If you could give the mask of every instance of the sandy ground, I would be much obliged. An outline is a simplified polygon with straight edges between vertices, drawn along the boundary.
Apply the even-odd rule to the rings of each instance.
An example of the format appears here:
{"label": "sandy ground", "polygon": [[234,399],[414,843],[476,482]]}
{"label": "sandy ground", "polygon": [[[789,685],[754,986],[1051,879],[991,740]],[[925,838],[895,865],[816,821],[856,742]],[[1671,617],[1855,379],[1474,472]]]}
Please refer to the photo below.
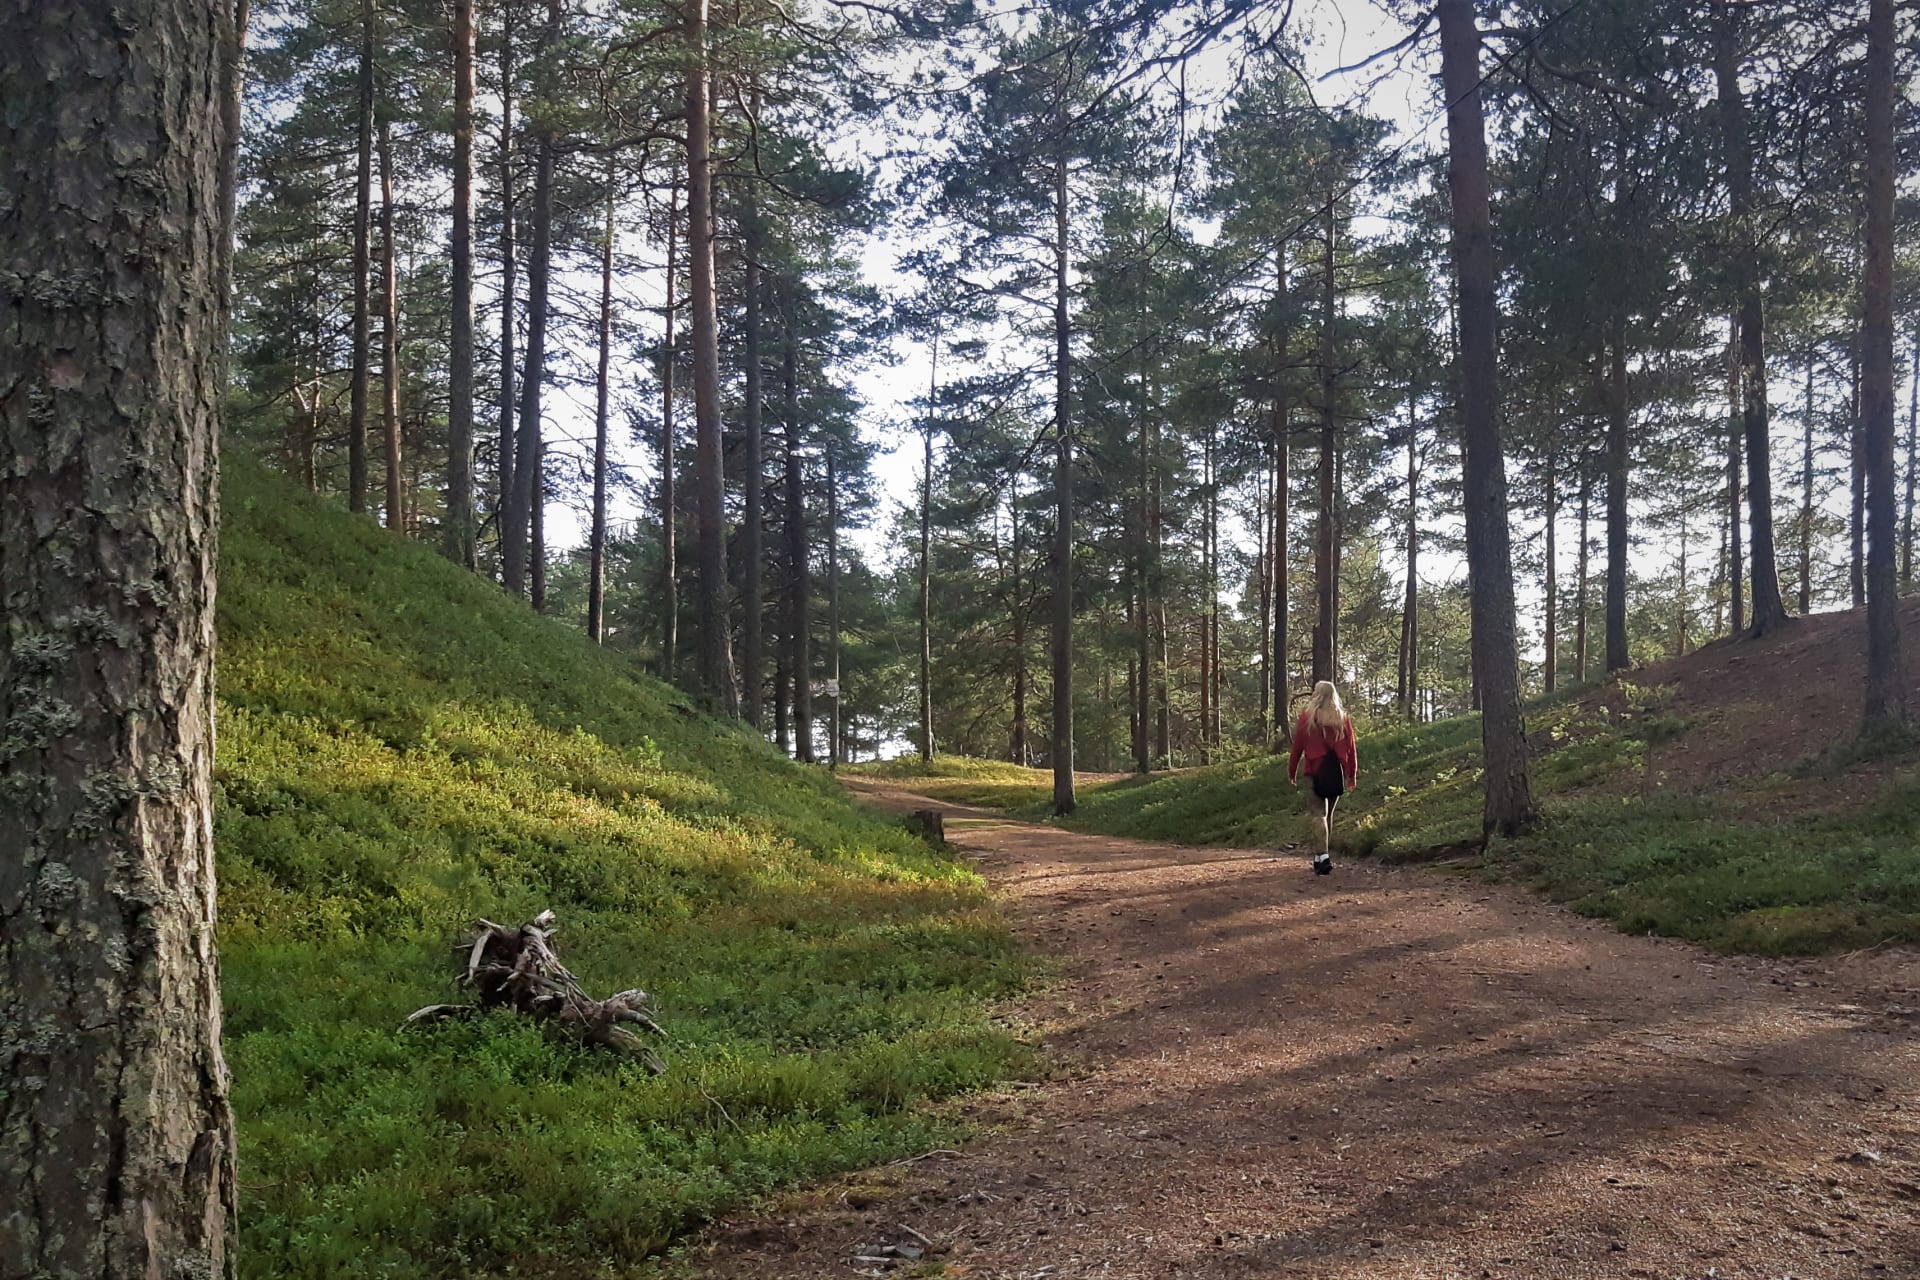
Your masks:
{"label": "sandy ground", "polygon": [[1020,1009],[1064,1065],[1053,1081],[965,1104],[985,1129],[968,1147],[853,1176],[713,1228],[683,1265],[698,1276],[1249,1277],[1753,1277],[1920,1277],[1920,956],[1879,952],[1808,963],[1719,958],[1668,940],[1626,937],[1525,894],[1423,870],[1349,862],[1316,879],[1303,854],[1191,849],[1067,833],[922,799],[889,784],[854,783],[871,801],[894,810],[936,806],[948,814],[948,835],[1009,898],[1018,930],[1059,964],[1062,979]]}

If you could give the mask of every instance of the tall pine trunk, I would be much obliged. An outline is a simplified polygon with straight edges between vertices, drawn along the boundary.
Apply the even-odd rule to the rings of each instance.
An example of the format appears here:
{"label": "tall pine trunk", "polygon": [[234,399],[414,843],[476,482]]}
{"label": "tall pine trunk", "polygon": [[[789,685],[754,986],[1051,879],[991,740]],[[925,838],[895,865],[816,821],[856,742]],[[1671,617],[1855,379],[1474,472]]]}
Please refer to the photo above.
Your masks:
{"label": "tall pine trunk", "polygon": [[9,1275],[129,1280],[234,1276],[234,1133],[221,1040],[212,801],[218,414],[225,383],[232,168],[240,39],[235,5],[153,0],[136,10],[104,0],[18,7],[0,52],[9,110],[0,113],[7,211],[0,219],[0,261],[10,278],[0,394],[0,690],[0,903],[6,918],[0,960],[0,1167],[0,1270]]}
{"label": "tall pine trunk", "polygon": [[[520,414],[516,435],[513,486],[502,533],[503,584],[511,595],[526,595],[534,513],[543,503],[541,469],[542,398],[545,375],[545,349],[548,324],[556,146],[551,118],[541,121],[535,137],[535,167],[528,274],[527,339],[520,382]],[[559,37],[560,0],[549,0],[547,21],[540,38],[539,51],[544,56]]]}
{"label": "tall pine trunk", "polygon": [[[1073,428],[1071,416],[1071,339],[1068,279],[1069,229],[1069,176],[1065,150],[1055,161],[1054,183],[1055,221],[1054,257],[1055,275],[1054,324],[1056,374],[1054,404],[1056,453],[1054,482],[1055,520],[1052,575],[1053,610],[1051,643],[1052,689],[1051,753],[1054,815],[1066,815],[1075,809],[1072,677],[1073,641]],[[1060,146],[1065,147],[1065,126],[1062,122]]]}
{"label": "tall pine trunk", "polygon": [[1725,537],[1729,591],[1729,634],[1737,636],[1746,630],[1745,586],[1746,572],[1743,556],[1741,525],[1744,517],[1742,468],[1744,420],[1741,395],[1740,319],[1737,311],[1730,319],[1726,361],[1726,388],[1728,415],[1726,478],[1727,521]]}
{"label": "tall pine trunk", "polygon": [[518,402],[516,383],[516,292],[518,268],[515,222],[516,213],[513,174],[513,93],[517,0],[504,0],[502,7],[502,31],[499,55],[501,118],[497,162],[499,174],[501,217],[499,249],[502,278],[500,300],[498,432],[496,467],[496,529],[503,560],[503,585],[506,536],[513,491],[516,448],[515,430]]}
{"label": "tall pine trunk", "polygon": [[1012,698],[1012,716],[1009,739],[1009,760],[1016,765],[1027,766],[1030,757],[1027,711],[1028,663],[1021,534],[1019,499],[1019,476],[1017,468],[1009,476],[1009,500],[1011,575],[1010,611],[1013,665]]}
{"label": "tall pine trunk", "polygon": [[1802,504],[1799,526],[1799,605],[1802,614],[1811,613],[1812,535],[1813,531],[1815,486],[1814,449],[1814,389],[1815,357],[1809,350],[1805,378],[1803,421]]}
{"label": "tall pine trunk", "polygon": [[1556,458],[1550,448],[1546,458],[1544,531],[1545,537],[1544,562],[1544,647],[1543,680],[1544,692],[1551,693],[1557,688],[1558,644],[1559,628],[1556,541],[1558,513]]}
{"label": "tall pine trunk", "polygon": [[365,512],[368,482],[367,452],[371,366],[371,244],[376,25],[374,0],[362,0],[358,80],[358,128],[355,212],[352,257],[352,299],[348,509],[357,514]]}
{"label": "tall pine trunk", "polygon": [[1419,513],[1418,496],[1419,471],[1417,399],[1410,387],[1408,405],[1407,477],[1407,514],[1405,539],[1406,575],[1403,603],[1399,652],[1397,694],[1397,711],[1403,719],[1411,718],[1417,701]]}
{"label": "tall pine trunk", "polygon": [[1916,329],[1913,350],[1913,380],[1910,385],[1909,416],[1906,441],[1906,467],[1902,538],[1901,589],[1904,594],[1913,590],[1914,564],[1916,483],[1920,481],[1920,329]]}
{"label": "tall pine trunk", "polygon": [[443,551],[452,561],[472,570],[477,562],[473,488],[474,429],[473,380],[474,341],[472,204],[473,188],[473,116],[475,43],[472,0],[453,0],[454,88],[450,338],[448,377],[448,463]]}
{"label": "tall pine trunk", "polygon": [[1751,225],[1754,205],[1753,170],[1745,98],[1738,84],[1743,56],[1739,23],[1740,7],[1730,4],[1722,6],[1716,72],[1731,209],[1738,239],[1738,357],[1741,416],[1746,450],[1751,590],[1751,633],[1757,636],[1775,631],[1788,618],[1779,587],[1773,527],[1770,432],[1765,355],[1765,323],[1757,229]]}
{"label": "tall pine trunk", "polygon": [[1273,623],[1273,743],[1284,741],[1290,731],[1291,696],[1290,675],[1290,589],[1291,407],[1287,397],[1286,371],[1289,358],[1286,247],[1284,242],[1276,249],[1276,304],[1277,324],[1272,429],[1276,454],[1273,517],[1273,592],[1275,601]]}
{"label": "tall pine trunk", "polygon": [[728,716],[738,711],[726,606],[725,500],[719,396],[718,335],[715,290],[715,258],[710,131],[711,68],[707,34],[708,0],[690,0],[686,13],[685,36],[690,59],[687,81],[688,233],[696,436],[698,683],[708,706]]}
{"label": "tall pine trunk", "polygon": [[[762,315],[762,264],[763,240],[757,203],[751,197],[742,203],[745,385],[744,390],[744,508],[741,534],[742,580],[742,716],[751,727],[760,728],[764,661],[764,620],[763,587],[765,572],[763,547],[764,507]],[[760,119],[760,100],[757,82],[752,90],[751,113],[755,120]]]}
{"label": "tall pine trunk", "polygon": [[386,475],[384,523],[389,530],[405,530],[400,402],[399,332],[400,314],[398,294],[390,122],[383,119],[378,126],[378,147],[381,193],[382,253],[382,370],[383,400],[382,419]]}
{"label": "tall pine trunk", "polygon": [[827,502],[827,526],[828,580],[827,586],[828,632],[827,678],[830,703],[829,736],[829,769],[835,769],[843,758],[843,693],[840,688],[841,664],[838,473],[833,443],[830,437],[824,447]]}
{"label": "tall pine trunk", "polygon": [[1893,0],[1869,0],[1867,75],[1867,183],[1866,244],[1863,304],[1861,398],[1864,461],[1867,481],[1867,651],[1864,726],[1869,731],[1906,723],[1907,711],[1898,609],[1895,536],[1893,260],[1895,189],[1894,164],[1895,38]]}
{"label": "tall pine trunk", "polygon": [[1491,232],[1486,146],[1479,83],[1479,37],[1470,0],[1438,0],[1437,13],[1443,56],[1443,82],[1448,103],[1449,185],[1458,299],[1465,520],[1471,580],[1472,647],[1482,702],[1484,832],[1514,835],[1530,824],[1533,813],[1518,675],[1518,656],[1505,471],[1498,424],[1496,279]]}
{"label": "tall pine trunk", "polygon": [[1851,604],[1857,609],[1867,603],[1867,588],[1865,572],[1866,547],[1866,446],[1864,433],[1863,362],[1864,326],[1854,332],[1850,353],[1849,434],[1849,456],[1851,469],[1849,537],[1850,541],[1849,580]]}
{"label": "tall pine trunk", "polygon": [[604,643],[605,558],[607,535],[607,490],[612,321],[612,293],[615,229],[614,160],[609,153],[604,176],[607,186],[601,262],[596,379],[595,438],[593,464],[593,488],[589,552],[588,636],[596,643]]}
{"label": "tall pine trunk", "polygon": [[[677,466],[675,454],[675,395],[677,372],[675,333],[679,206],[678,183],[670,181],[667,228],[661,381],[662,409],[660,449],[661,595],[661,620],[662,632],[659,676],[672,682],[678,670],[678,521]],[[789,334],[787,357],[791,360],[791,338]],[[794,426],[789,419],[788,428],[790,436]]]}
{"label": "tall pine trunk", "polygon": [[1610,368],[1607,395],[1608,421],[1606,463],[1607,553],[1605,601],[1605,664],[1609,673],[1627,668],[1630,664],[1626,614],[1626,599],[1628,560],[1628,388],[1624,317],[1616,317],[1609,347]]}
{"label": "tall pine trunk", "polygon": [[1319,488],[1315,558],[1316,608],[1313,657],[1313,681],[1331,681],[1336,677],[1339,604],[1336,513],[1337,492],[1336,481],[1337,426],[1335,396],[1336,242],[1337,198],[1330,191],[1325,214],[1320,361],[1321,422],[1318,472]]}
{"label": "tall pine trunk", "polygon": [[935,408],[938,390],[939,333],[936,329],[933,337],[927,418],[923,428],[923,451],[920,504],[919,587],[919,745],[922,762],[930,763],[934,755],[933,714],[931,682],[931,568],[930,561],[934,450]]}
{"label": "tall pine trunk", "polygon": [[801,464],[797,364],[797,307],[790,281],[781,287],[782,317],[782,355],[786,561],[788,573],[788,622],[786,628],[793,696],[796,755],[802,762],[811,763],[815,760],[811,691],[809,544]]}
{"label": "tall pine trunk", "polygon": [[1575,648],[1577,682],[1586,683],[1588,668],[1588,640],[1590,609],[1589,591],[1590,571],[1590,526],[1592,475],[1591,468],[1583,456],[1580,463],[1581,473],[1579,497],[1579,541],[1577,561]]}

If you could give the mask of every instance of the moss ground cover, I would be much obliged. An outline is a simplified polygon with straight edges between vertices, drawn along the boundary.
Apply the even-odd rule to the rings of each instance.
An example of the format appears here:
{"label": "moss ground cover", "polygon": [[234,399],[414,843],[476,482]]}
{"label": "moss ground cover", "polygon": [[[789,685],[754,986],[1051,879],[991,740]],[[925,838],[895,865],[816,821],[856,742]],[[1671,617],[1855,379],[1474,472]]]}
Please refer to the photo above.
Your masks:
{"label": "moss ground cover", "polygon": [[[1030,1052],[990,1011],[1027,973],[978,876],[848,801],[824,774],[789,764],[751,733],[697,714],[674,692],[440,559],[238,464],[228,475],[220,602],[218,811],[226,1033],[241,1138],[244,1273],[262,1277],[611,1275],[718,1210],[782,1184],[898,1156],[951,1138],[949,1123],[921,1104],[1030,1069]],[[505,1017],[399,1033],[406,1012],[451,995],[449,943],[476,916],[516,922],[548,906],[560,913],[562,957],[597,994],[637,984],[656,994],[670,1072],[657,1080],[603,1053],[572,1048]]]}

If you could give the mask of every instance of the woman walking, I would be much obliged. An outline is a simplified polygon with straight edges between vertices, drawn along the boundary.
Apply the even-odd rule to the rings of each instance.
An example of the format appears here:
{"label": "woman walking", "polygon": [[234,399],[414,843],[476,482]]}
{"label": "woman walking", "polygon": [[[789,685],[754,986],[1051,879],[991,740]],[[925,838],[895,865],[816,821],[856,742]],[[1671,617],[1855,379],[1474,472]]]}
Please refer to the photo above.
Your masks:
{"label": "woman walking", "polygon": [[1332,868],[1330,852],[1331,821],[1340,796],[1357,785],[1357,744],[1354,729],[1342,706],[1336,687],[1329,680],[1316,683],[1307,707],[1300,713],[1294,730],[1288,768],[1289,784],[1296,785],[1303,763],[1310,782],[1322,831],[1321,848],[1313,863],[1316,874],[1329,874]]}

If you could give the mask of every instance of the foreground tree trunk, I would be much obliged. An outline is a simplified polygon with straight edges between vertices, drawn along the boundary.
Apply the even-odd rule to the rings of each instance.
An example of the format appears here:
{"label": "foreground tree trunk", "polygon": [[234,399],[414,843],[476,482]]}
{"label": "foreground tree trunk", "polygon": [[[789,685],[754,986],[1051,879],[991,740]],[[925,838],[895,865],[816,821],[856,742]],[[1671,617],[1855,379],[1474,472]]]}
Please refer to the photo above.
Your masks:
{"label": "foreground tree trunk", "polygon": [[472,570],[477,562],[473,491],[474,424],[473,401],[474,316],[473,311],[473,242],[472,233],[474,52],[473,0],[453,0],[454,90],[451,258],[451,306],[448,383],[448,463],[443,551],[452,561]]}
{"label": "foreground tree trunk", "polygon": [[691,61],[687,81],[688,232],[696,432],[697,542],[698,684],[710,708],[730,716],[738,712],[725,598],[726,572],[724,489],[720,412],[710,136],[710,71],[707,43],[708,0],[692,0],[687,9],[685,37]]}
{"label": "foreground tree trunk", "polygon": [[65,282],[66,289],[7,289],[0,373],[0,593],[0,733],[0,1100],[0,1274],[116,1280],[233,1276],[234,1146],[217,977],[212,809],[214,592],[217,521],[216,420],[224,384],[232,152],[240,38],[234,5],[152,0],[132,22],[118,3],[75,1],[22,7],[0,48],[0,81],[13,97],[0,119],[0,261],[13,279]]}
{"label": "foreground tree trunk", "polygon": [[1893,354],[1894,168],[1895,41],[1893,0],[1869,0],[1867,76],[1867,198],[1861,389],[1863,455],[1867,484],[1867,663],[1864,727],[1869,731],[1906,723],[1907,714],[1896,583]]}
{"label": "foreground tree trunk", "polygon": [[1444,90],[1448,101],[1449,185],[1453,231],[1452,247],[1458,291],[1464,494],[1471,597],[1473,662],[1481,692],[1484,771],[1483,831],[1514,835],[1530,824],[1533,814],[1518,676],[1518,652],[1507,507],[1508,494],[1497,417],[1497,323],[1486,148],[1479,82],[1479,37],[1470,0],[1439,0],[1437,12],[1442,48]]}
{"label": "foreground tree trunk", "polygon": [[1053,557],[1052,688],[1051,754],[1053,781],[1053,814],[1070,815],[1076,807],[1074,788],[1072,672],[1073,644],[1073,433],[1071,417],[1071,323],[1068,286],[1069,222],[1067,162],[1064,151],[1055,164],[1055,288],[1054,311],[1055,347],[1055,523]]}

